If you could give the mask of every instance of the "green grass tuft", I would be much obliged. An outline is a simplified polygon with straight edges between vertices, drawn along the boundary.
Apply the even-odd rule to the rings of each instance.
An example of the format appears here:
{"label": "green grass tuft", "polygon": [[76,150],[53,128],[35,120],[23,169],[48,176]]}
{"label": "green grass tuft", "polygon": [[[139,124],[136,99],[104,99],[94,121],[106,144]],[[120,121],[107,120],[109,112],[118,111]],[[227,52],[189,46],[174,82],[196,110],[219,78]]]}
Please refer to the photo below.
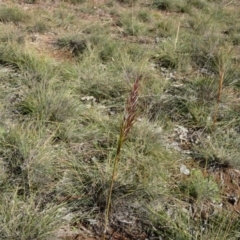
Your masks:
{"label": "green grass tuft", "polygon": [[7,22],[12,22],[16,24],[20,22],[25,22],[29,19],[29,15],[22,10],[16,7],[12,7],[2,6],[0,8],[0,22],[6,23]]}

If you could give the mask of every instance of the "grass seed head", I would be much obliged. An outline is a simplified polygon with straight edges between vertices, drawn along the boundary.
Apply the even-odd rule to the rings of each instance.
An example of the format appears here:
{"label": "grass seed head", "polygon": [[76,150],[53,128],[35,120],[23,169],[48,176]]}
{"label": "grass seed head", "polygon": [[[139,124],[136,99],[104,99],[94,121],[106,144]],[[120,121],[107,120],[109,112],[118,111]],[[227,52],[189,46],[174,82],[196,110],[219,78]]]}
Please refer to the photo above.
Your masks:
{"label": "grass seed head", "polygon": [[141,80],[141,76],[140,76],[136,78],[135,82],[127,100],[124,116],[123,123],[121,129],[123,139],[126,140],[128,134],[136,119],[136,114],[138,98],[140,81]]}

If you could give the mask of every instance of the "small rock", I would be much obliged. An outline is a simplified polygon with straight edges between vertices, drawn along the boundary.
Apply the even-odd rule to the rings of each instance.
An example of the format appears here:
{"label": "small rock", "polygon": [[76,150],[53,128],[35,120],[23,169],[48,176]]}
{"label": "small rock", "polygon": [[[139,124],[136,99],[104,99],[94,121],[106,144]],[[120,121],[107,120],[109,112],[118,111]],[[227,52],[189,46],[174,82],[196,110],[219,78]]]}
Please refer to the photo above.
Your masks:
{"label": "small rock", "polygon": [[181,164],[180,168],[180,172],[185,175],[190,175],[190,170],[183,164]]}

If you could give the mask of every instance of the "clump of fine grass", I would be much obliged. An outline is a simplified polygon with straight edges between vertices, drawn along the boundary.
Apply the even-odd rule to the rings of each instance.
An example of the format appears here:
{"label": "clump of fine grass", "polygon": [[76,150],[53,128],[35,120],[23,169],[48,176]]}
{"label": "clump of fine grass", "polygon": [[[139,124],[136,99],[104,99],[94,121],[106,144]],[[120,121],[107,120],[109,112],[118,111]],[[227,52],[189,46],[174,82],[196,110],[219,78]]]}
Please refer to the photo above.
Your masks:
{"label": "clump of fine grass", "polygon": [[131,5],[137,1],[135,0],[117,0],[117,2],[125,4],[127,4]]}
{"label": "clump of fine grass", "polygon": [[58,211],[59,206],[54,206],[50,203],[43,211],[40,206],[41,202],[36,203],[33,198],[28,199],[27,201],[18,197],[15,192],[12,194],[2,194],[0,202],[0,212],[1,216],[0,223],[0,229],[1,239],[16,240],[37,239],[41,240],[45,240],[49,239],[48,237],[52,236],[53,231],[57,229],[62,223],[61,216]]}
{"label": "clump of fine grass", "polygon": [[72,4],[77,4],[75,5],[80,4],[81,4],[87,1],[85,0],[66,0],[63,2],[68,2]]}
{"label": "clump of fine grass", "polygon": [[30,32],[38,33],[42,34],[48,31],[49,31],[50,28],[49,25],[46,21],[47,20],[43,21],[45,20],[39,20],[37,21],[33,24],[27,27],[27,30]]}
{"label": "clump of fine grass", "polygon": [[[18,72],[18,81],[12,84],[16,84],[21,83],[21,88],[13,90],[15,92],[10,95],[18,94],[18,101],[9,101],[11,102],[4,101],[8,107],[19,113],[26,119],[27,118],[36,119],[49,122],[50,121],[62,122],[70,116],[73,116],[74,106],[76,106],[72,97],[71,91],[65,87],[64,89],[58,86],[60,75],[59,66],[48,58],[37,56],[36,52],[31,52],[31,50],[23,48],[20,50],[12,44],[8,44],[0,47],[1,56],[0,61],[5,65],[14,69]],[[11,79],[10,83],[13,83]]]}
{"label": "clump of fine grass", "polygon": [[84,52],[87,48],[87,43],[85,39],[81,36],[76,35],[72,36],[68,36],[60,38],[57,40],[56,45],[60,48],[64,48],[70,50],[70,51],[73,55],[74,56],[78,56],[84,53]]}
{"label": "clump of fine grass", "polygon": [[12,22],[16,24],[17,23],[21,22],[25,22],[28,18],[29,20],[29,15],[18,8],[17,7],[13,7],[1,6],[0,9],[0,22],[4,22],[4,23],[8,22]]}
{"label": "clump of fine grass", "polygon": [[47,133],[44,127],[41,123],[35,125],[32,121],[24,127],[17,126],[13,127],[6,132],[6,131],[1,135],[0,142],[1,149],[0,154],[6,175],[9,177],[5,180],[6,184],[12,185],[14,187],[18,187],[18,191],[19,195],[26,195],[42,190],[51,189],[54,184],[55,180],[59,178],[62,174],[57,169],[61,164],[57,160],[61,155],[61,151],[54,148],[51,143],[55,132],[52,133],[52,135]]}
{"label": "clump of fine grass", "polygon": [[[207,138],[203,136],[199,137],[200,144],[193,147],[193,151],[192,155],[198,162],[199,160],[200,165],[208,168],[213,167],[213,168],[221,164],[228,163],[229,165],[238,167],[239,165],[238,161],[239,155],[238,147],[240,140],[239,135],[236,128],[230,126],[235,124],[230,122],[230,123],[226,122],[225,125],[222,124],[221,128],[224,132],[224,136],[221,131],[217,131],[217,127],[215,130],[210,136],[209,134]],[[231,121],[235,121],[239,122],[239,118]]]}
{"label": "clump of fine grass", "polygon": [[94,37],[90,38],[90,43],[91,43],[96,46],[97,49],[99,49],[99,57],[102,62],[114,61],[118,56],[119,51],[121,47],[122,47],[120,42],[115,41],[110,38],[106,38],[105,36],[101,36],[97,37]]}
{"label": "clump of fine grass", "polygon": [[173,212],[175,212],[170,214],[164,209],[154,210],[155,206],[151,207],[150,211],[152,211],[153,216],[152,221],[159,225],[155,230],[157,237],[158,236],[174,239],[183,239],[181,240],[190,239],[201,239],[205,240],[210,239],[224,239],[222,240],[234,239],[239,236],[239,232],[236,226],[239,224],[239,218],[235,215],[230,214],[229,212],[225,210],[209,217],[207,223],[204,223],[204,219],[197,219],[189,213],[184,212],[183,210],[175,206]]}
{"label": "clump of fine grass", "polygon": [[[58,161],[61,157],[60,149],[55,148],[52,144],[53,135],[43,126],[41,122],[33,121],[25,124],[22,122],[6,126],[4,118],[1,114],[0,141],[0,154],[1,180],[0,178],[2,196],[0,202],[0,214],[2,217],[0,220],[0,234],[2,239],[22,240],[25,239],[49,239],[53,231],[59,227],[62,221],[57,209],[60,208],[54,203],[50,203],[49,199],[45,200],[45,195],[54,190],[55,183],[62,173],[56,169],[62,164]],[[54,201],[56,198],[50,198]]]}
{"label": "clump of fine grass", "polygon": [[19,113],[26,117],[29,116],[33,119],[41,120],[47,122],[63,122],[71,116],[73,116],[73,113],[76,108],[74,106],[75,104],[70,92],[66,90],[60,90],[53,86],[45,86],[44,84],[40,84],[38,88],[31,91],[25,93],[20,102],[16,104],[16,108]]}
{"label": "clump of fine grass", "polygon": [[152,7],[156,8],[160,10],[168,11],[179,12],[184,12],[186,11],[186,7],[184,3],[183,2],[179,2],[175,0],[172,1],[168,0],[156,0],[152,1]]}
{"label": "clump of fine grass", "polygon": [[137,14],[137,19],[141,20],[139,21],[150,23],[152,19],[151,13],[146,10],[140,10]]}
{"label": "clump of fine grass", "polygon": [[75,16],[72,12],[62,8],[57,8],[57,9],[53,11],[53,21],[56,25],[56,27],[64,27],[66,28],[72,24],[76,23],[75,22]]}
{"label": "clump of fine grass", "polygon": [[33,4],[37,3],[37,0],[24,0],[25,3],[29,4]]}
{"label": "clump of fine grass", "polygon": [[90,51],[94,49],[102,62],[113,61],[117,57],[120,43],[118,43],[110,38],[106,37],[106,35],[99,34],[99,35],[90,33],[90,36],[78,35],[73,35],[62,37],[57,40],[56,45],[60,48],[66,49],[70,51],[74,57],[79,57],[89,50]]}
{"label": "clump of fine grass", "polygon": [[204,128],[210,128],[211,122],[208,118],[211,118],[212,108],[212,103],[215,99],[217,90],[217,84],[214,79],[205,77],[200,78],[195,78],[187,82],[183,85],[175,86],[169,86],[167,92],[155,97],[156,96],[152,97],[151,103],[149,103],[149,97],[144,100],[148,103],[148,114],[154,119],[160,118],[164,116],[168,119],[170,119],[173,121],[177,121],[187,126]]}
{"label": "clump of fine grass", "polygon": [[148,25],[137,16],[136,17],[137,12],[136,14],[132,12],[131,13],[125,12],[127,13],[122,13],[120,16],[120,18],[117,23],[117,25],[123,29],[123,34],[127,36],[144,36],[149,30]]}
{"label": "clump of fine grass", "polygon": [[179,181],[178,186],[181,194],[186,197],[186,196],[193,201],[199,202],[203,202],[207,200],[209,200],[216,203],[220,203],[221,202],[221,198],[220,191],[218,184],[215,182],[213,177],[211,176],[204,176],[203,171],[194,169],[196,170],[192,170],[191,175],[189,178],[185,179]]}
{"label": "clump of fine grass", "polygon": [[13,43],[9,43],[5,45],[0,45],[0,62],[6,66],[10,66],[15,69],[24,74],[33,78],[44,78],[42,79],[50,78],[58,76],[59,72],[59,67],[55,64],[56,63],[47,57],[37,55],[36,51],[35,51],[29,47],[26,46],[19,48],[19,45]]}
{"label": "clump of fine grass", "polygon": [[24,43],[24,38],[25,38],[23,33],[18,29],[14,26],[10,24],[6,23],[6,24],[0,26],[0,43],[2,44],[11,43],[9,42],[14,43],[20,44]]}

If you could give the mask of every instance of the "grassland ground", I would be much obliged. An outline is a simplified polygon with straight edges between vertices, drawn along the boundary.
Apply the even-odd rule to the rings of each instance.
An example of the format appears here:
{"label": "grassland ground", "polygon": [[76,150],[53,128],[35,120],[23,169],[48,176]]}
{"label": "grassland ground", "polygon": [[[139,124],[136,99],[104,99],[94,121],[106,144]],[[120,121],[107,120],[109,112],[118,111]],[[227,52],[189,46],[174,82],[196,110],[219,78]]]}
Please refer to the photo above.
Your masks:
{"label": "grassland ground", "polygon": [[78,0],[2,0],[0,4],[0,233],[0,240],[27,240],[100,239],[103,233],[104,219],[118,137],[127,97],[137,77],[141,76],[137,121],[132,127],[122,149],[114,185],[107,235],[107,239],[183,239],[239,239],[240,189],[239,149],[240,139],[240,17],[238,1],[212,0],[138,0],[94,0],[90,1]]}

